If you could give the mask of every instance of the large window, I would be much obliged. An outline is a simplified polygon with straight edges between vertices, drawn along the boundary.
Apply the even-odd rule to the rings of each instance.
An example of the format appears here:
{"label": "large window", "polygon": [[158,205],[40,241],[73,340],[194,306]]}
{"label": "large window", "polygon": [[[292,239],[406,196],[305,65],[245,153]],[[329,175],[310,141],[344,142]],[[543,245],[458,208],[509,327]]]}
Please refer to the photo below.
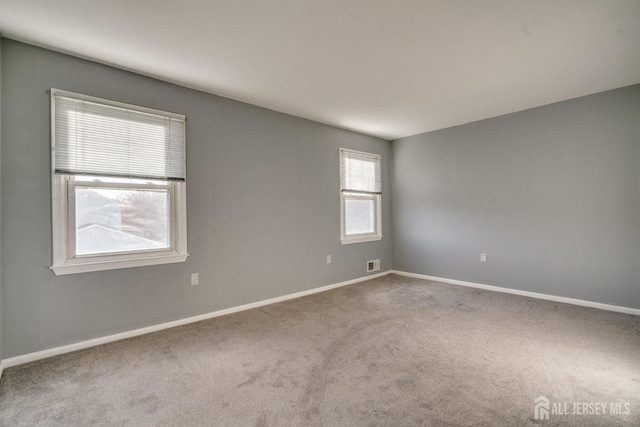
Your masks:
{"label": "large window", "polygon": [[382,239],[381,220],[381,156],[373,154],[344,149],[340,149],[341,179],[341,242],[345,244],[378,240]]}
{"label": "large window", "polygon": [[53,270],[57,275],[184,261],[187,257],[186,215],[185,116],[125,104],[59,90],[51,89],[52,133]]}

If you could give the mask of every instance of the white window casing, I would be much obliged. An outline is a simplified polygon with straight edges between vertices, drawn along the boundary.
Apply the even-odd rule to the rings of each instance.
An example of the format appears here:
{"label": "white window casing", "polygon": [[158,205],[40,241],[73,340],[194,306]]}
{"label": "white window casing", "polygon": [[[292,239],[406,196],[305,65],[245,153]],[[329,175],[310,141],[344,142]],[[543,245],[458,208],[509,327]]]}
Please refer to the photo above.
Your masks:
{"label": "white window casing", "polygon": [[[52,195],[53,261],[51,269],[58,275],[169,263],[184,262],[188,256],[187,248],[185,140],[185,120],[184,116],[58,90],[51,89],[52,152]],[[79,254],[76,248],[76,193],[78,189],[96,191],[118,190],[124,193],[143,192],[162,194],[166,203],[163,219],[168,235],[165,244],[152,248]],[[142,237],[128,235],[132,239],[154,243]],[[108,230],[112,233],[128,234],[118,230]]]}
{"label": "white window casing", "polygon": [[[340,192],[340,236],[342,244],[348,244],[382,240],[382,230],[381,197],[382,196],[381,155],[340,148],[340,181],[341,185]],[[348,203],[360,205],[359,209],[352,211],[346,207]]]}

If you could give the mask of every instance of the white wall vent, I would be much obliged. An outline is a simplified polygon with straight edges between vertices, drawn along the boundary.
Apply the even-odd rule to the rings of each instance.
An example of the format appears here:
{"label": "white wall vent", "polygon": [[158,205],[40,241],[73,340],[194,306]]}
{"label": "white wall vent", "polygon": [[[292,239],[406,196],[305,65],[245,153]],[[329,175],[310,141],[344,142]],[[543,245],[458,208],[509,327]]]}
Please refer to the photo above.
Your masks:
{"label": "white wall vent", "polygon": [[380,260],[378,259],[375,260],[367,261],[367,272],[372,272],[381,270],[380,269]]}

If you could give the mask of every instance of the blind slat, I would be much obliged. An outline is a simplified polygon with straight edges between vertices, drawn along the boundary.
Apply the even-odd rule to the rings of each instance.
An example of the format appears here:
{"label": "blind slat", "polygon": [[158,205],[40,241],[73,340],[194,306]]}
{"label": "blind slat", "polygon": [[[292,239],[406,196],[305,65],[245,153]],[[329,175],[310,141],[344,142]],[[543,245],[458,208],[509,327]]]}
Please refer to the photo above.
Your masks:
{"label": "blind slat", "polygon": [[373,154],[351,151],[352,150],[341,149],[341,191],[352,191],[375,194],[381,194],[382,190],[381,167],[381,156]]}
{"label": "blind slat", "polygon": [[109,105],[109,101],[77,99],[67,94],[52,90],[55,126],[54,141],[54,161],[56,173],[173,180],[185,181],[186,177],[185,156],[185,120],[169,113],[165,116],[160,112],[151,113],[139,110],[134,106],[125,107]]}

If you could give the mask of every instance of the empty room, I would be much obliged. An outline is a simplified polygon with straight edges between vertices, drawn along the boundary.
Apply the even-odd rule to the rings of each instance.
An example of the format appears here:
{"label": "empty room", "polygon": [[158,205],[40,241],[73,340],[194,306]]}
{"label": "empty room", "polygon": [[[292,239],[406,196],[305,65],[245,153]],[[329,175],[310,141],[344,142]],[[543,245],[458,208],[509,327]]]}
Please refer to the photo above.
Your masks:
{"label": "empty room", "polygon": [[640,426],[640,0],[460,0],[157,1],[0,0],[0,426]]}

